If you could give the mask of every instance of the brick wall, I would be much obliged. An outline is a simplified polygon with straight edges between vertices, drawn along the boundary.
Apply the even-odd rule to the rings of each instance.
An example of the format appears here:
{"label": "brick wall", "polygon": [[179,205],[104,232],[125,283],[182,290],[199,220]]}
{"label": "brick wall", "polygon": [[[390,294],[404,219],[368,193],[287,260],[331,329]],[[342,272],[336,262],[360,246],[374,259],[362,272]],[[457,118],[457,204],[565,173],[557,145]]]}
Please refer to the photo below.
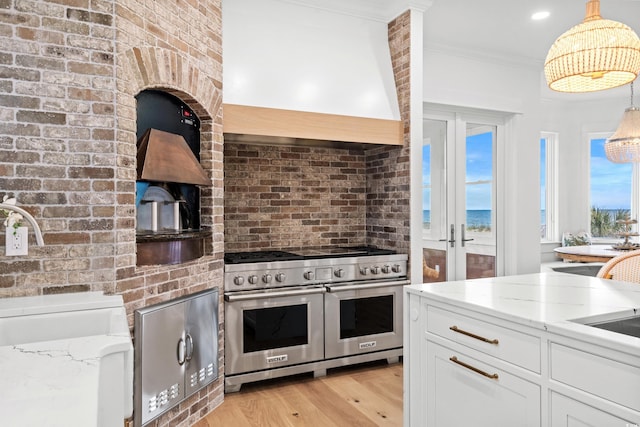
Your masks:
{"label": "brick wall", "polygon": [[[131,325],[134,309],[222,284],[223,220],[221,83],[222,79],[221,0],[193,1],[75,0],[0,0],[0,196],[9,193],[17,196],[18,204],[32,213],[42,228],[46,246],[36,247],[31,233],[28,257],[6,257],[0,244],[0,297],[95,290],[124,296]],[[201,222],[214,230],[203,258],[180,265],[136,267],[135,222],[136,137],[136,93],[149,88],[165,90],[187,102],[201,118],[201,163],[212,179],[212,187],[202,189]],[[220,379],[152,424],[158,426],[189,426],[222,402],[223,346],[220,341]]]}
{"label": "brick wall", "polygon": [[367,189],[366,216],[367,220],[366,227],[367,243],[378,247],[391,248],[403,253],[409,253],[410,227],[410,211],[409,207],[410,193],[410,153],[409,142],[410,120],[410,82],[409,77],[410,57],[409,53],[410,11],[407,11],[388,24],[389,42],[401,116],[404,123],[404,147],[382,147],[366,151],[366,175]]}
{"label": "brick wall", "polygon": [[[197,114],[201,122],[201,164],[211,177],[213,184],[211,188],[201,188],[201,224],[213,230],[213,236],[206,246],[207,257],[176,266],[135,267],[135,230],[128,226],[117,235],[117,291],[123,295],[130,309],[151,304],[209,288],[222,286],[223,264],[223,231],[222,113],[221,109],[222,93],[221,0],[191,2],[118,0],[117,5],[117,48],[118,136],[119,146],[117,175],[122,186],[128,190],[123,195],[129,204],[118,211],[118,219],[122,224],[133,225],[135,212],[128,186],[135,180],[136,126],[131,117],[135,117],[135,95],[145,89],[165,90],[186,102]],[[220,291],[219,379],[153,422],[151,426],[190,426],[220,404],[223,399],[224,346],[223,339],[224,313]]]}
{"label": "brick wall", "polygon": [[16,195],[19,204],[34,215],[42,229],[47,246],[37,248],[31,232],[29,257],[4,257],[4,245],[0,245],[0,297],[94,290],[115,291],[116,277],[114,250],[117,201],[116,187],[117,145],[115,138],[115,29],[114,4],[110,1],[76,1],[63,3],[50,1],[0,0],[0,194]]}
{"label": "brick wall", "polygon": [[227,251],[259,250],[342,245],[363,245],[365,241],[365,168],[364,151],[334,148],[277,146],[238,144],[225,144],[224,180],[225,192],[225,246]]}

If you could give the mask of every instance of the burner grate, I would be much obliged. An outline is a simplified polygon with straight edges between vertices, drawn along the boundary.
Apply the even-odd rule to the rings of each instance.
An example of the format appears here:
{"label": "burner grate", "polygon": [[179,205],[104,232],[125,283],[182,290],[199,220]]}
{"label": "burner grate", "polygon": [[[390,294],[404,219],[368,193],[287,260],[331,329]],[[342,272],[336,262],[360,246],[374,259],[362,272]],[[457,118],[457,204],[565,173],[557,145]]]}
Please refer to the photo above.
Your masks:
{"label": "burner grate", "polygon": [[304,258],[303,256],[284,251],[255,251],[251,252],[225,253],[224,260],[226,264],[235,264],[248,263],[265,262],[299,260]]}

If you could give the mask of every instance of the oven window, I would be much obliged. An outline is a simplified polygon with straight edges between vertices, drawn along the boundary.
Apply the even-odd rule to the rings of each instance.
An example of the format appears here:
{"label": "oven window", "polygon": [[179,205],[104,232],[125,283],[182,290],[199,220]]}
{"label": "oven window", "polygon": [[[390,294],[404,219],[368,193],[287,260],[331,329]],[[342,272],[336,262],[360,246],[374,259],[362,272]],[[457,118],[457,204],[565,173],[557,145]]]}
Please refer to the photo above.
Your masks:
{"label": "oven window", "polygon": [[340,300],[340,339],[384,333],[393,332],[394,322],[393,316],[394,306],[394,295],[387,295],[385,296]]}
{"label": "oven window", "polygon": [[307,312],[308,308],[306,304],[300,304],[281,307],[263,308],[243,311],[243,319],[244,353],[308,344],[308,317]]}

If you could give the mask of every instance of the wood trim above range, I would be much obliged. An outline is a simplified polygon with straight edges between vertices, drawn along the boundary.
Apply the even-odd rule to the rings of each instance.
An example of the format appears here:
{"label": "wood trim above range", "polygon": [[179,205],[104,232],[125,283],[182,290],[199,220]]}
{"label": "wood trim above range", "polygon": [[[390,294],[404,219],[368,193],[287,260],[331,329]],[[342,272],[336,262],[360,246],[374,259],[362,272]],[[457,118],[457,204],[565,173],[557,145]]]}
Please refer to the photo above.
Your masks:
{"label": "wood trim above range", "polygon": [[390,145],[403,145],[403,124],[401,120],[378,119],[310,112],[288,110],[231,104],[223,104],[223,132],[233,134],[259,135],[263,136],[363,143]]}

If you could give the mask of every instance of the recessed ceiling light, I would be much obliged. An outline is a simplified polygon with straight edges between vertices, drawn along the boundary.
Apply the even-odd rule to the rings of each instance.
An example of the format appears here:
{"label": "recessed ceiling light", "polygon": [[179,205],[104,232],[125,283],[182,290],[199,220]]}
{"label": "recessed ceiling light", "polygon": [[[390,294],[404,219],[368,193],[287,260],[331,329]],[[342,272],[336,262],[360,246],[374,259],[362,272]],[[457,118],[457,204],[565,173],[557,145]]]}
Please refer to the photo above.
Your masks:
{"label": "recessed ceiling light", "polygon": [[540,11],[535,13],[531,16],[532,21],[533,20],[542,20],[547,18],[550,16],[550,12],[546,11]]}

